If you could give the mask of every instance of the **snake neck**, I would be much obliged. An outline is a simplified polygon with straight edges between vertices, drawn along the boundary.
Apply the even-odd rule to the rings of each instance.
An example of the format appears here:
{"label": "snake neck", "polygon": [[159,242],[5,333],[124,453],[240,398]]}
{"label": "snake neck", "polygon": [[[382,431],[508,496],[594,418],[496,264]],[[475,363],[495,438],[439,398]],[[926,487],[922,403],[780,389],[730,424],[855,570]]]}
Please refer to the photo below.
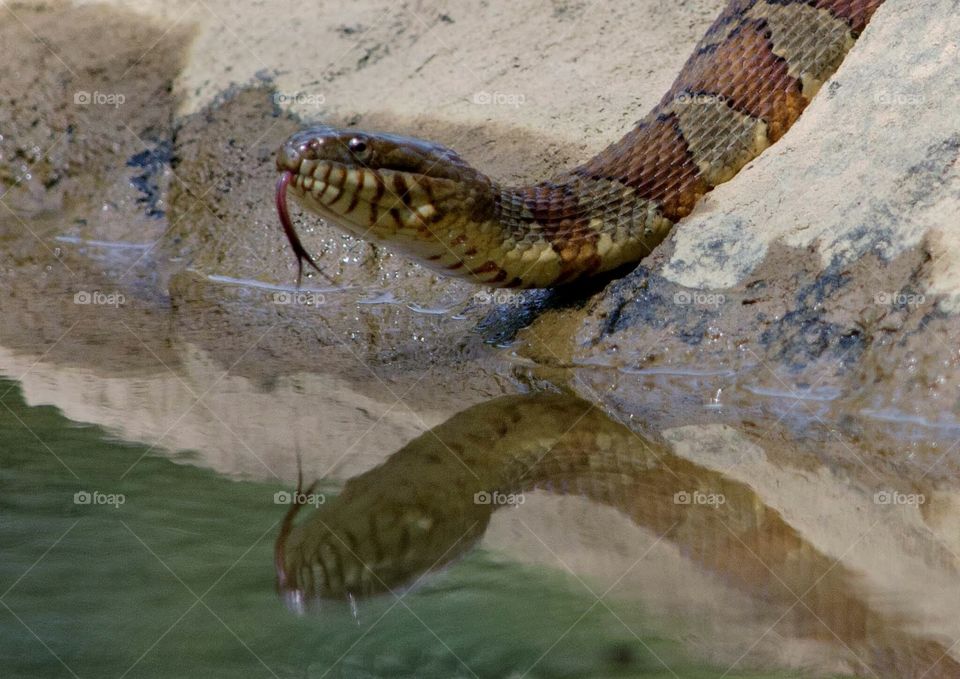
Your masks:
{"label": "snake neck", "polygon": [[[440,196],[436,213],[444,217],[424,226],[430,237],[404,239],[405,249],[429,267],[442,273],[495,287],[532,288],[567,284],[581,277],[614,269],[626,263],[636,261],[649,252],[666,236],[673,222],[666,218],[654,202],[641,197],[636,189],[612,180],[568,173],[549,181],[527,186],[503,186],[476,170],[476,177],[463,182],[459,194],[453,197]],[[469,210],[445,209],[448,202],[469,206]],[[393,234],[379,237],[384,242],[398,242]],[[440,192],[431,187],[431,193],[436,197]]]}
{"label": "snake neck", "polygon": [[[656,147],[659,131],[643,123],[591,162],[547,180],[527,186],[505,186],[478,172],[474,181],[464,183],[464,194],[456,200],[473,207],[469,212],[439,211],[451,215],[429,226],[431,238],[419,242],[432,251],[419,253],[421,261],[434,270],[494,287],[535,288],[561,285],[639,261],[663,241],[676,221],[687,214],[695,201],[707,187],[692,187],[674,182],[645,182],[619,175],[615,162],[608,160],[626,152],[643,155],[649,146]],[[681,191],[687,193],[686,200],[679,200]],[[653,147],[653,157],[659,157]]]}
{"label": "snake neck", "polygon": [[551,180],[528,186],[508,187],[493,185],[494,197],[492,220],[488,228],[499,247],[496,258],[488,257],[483,261],[471,261],[466,251],[460,253],[472,275],[488,285],[525,288],[567,284],[580,278],[615,269],[627,263],[638,261],[663,240],[674,223],[663,215],[654,202],[643,198],[635,189],[612,179],[591,177],[571,172]]}
{"label": "snake neck", "polygon": [[[738,171],[780,137],[787,125],[771,126],[765,119],[736,110],[722,95],[697,94],[678,86],[647,116],[621,138],[586,163],[546,181],[521,187],[502,186],[484,177],[480,185],[485,195],[470,200],[485,209],[474,212],[475,223],[459,225],[433,258],[446,273],[466,277],[486,285],[506,287],[543,287],[560,285],[639,261],[664,240],[675,223],[688,215],[703,195],[736,175]],[[797,100],[794,115],[798,116],[806,102]]]}

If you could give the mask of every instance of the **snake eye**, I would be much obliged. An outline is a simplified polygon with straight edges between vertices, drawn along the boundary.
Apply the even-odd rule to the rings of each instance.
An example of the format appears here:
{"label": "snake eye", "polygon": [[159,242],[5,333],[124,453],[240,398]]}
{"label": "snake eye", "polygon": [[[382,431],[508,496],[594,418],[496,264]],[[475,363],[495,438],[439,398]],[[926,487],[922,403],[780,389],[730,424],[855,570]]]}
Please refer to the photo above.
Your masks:
{"label": "snake eye", "polygon": [[369,159],[370,153],[370,149],[365,139],[358,137],[354,137],[348,141],[347,147],[358,161],[364,162]]}

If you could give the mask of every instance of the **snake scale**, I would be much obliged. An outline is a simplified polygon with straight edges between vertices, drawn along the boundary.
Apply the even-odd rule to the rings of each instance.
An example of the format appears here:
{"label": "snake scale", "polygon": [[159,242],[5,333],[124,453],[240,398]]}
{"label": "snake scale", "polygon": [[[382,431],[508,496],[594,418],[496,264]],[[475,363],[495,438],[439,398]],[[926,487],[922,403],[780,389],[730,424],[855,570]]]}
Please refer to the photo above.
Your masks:
{"label": "snake scale", "polygon": [[555,286],[638,262],[665,238],[672,226],[691,212],[697,201],[714,187],[727,180],[785,134],[847,54],[883,0],[731,0],[701,40],[662,101],[619,140],[588,161],[549,180],[527,186],[503,186],[465,162],[455,151],[435,143],[390,134],[315,126],[292,135],[277,152],[277,207],[301,274],[304,261],[323,273],[296,235],[287,207],[288,192],[306,209],[360,237],[382,243],[439,272],[489,286],[527,288]]}

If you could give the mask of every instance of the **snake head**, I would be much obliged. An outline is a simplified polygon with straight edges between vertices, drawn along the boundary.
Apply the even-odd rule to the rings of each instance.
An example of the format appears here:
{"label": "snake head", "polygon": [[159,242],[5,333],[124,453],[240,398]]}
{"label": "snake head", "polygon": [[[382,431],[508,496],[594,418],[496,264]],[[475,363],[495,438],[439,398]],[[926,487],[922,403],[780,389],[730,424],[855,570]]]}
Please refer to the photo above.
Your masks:
{"label": "snake head", "polygon": [[[277,202],[281,217],[295,251],[299,248],[286,215],[285,199],[288,192],[305,208],[357,236],[390,244],[423,261],[448,251],[451,229],[467,220],[481,222],[489,218],[494,209],[490,181],[448,148],[438,144],[402,136],[318,126],[296,132],[280,147],[276,159],[277,170],[282,173],[277,192]],[[298,259],[308,258],[301,245]]]}
{"label": "snake head", "polygon": [[[392,475],[392,468],[374,470],[349,481],[341,495],[316,508],[299,525],[293,526],[294,511],[289,512],[274,547],[278,590],[290,607],[297,609],[303,604],[324,599],[343,599],[365,597],[414,586],[422,576],[449,563],[470,549],[485,531],[494,507],[473,503],[473,495],[452,490],[427,488],[432,500],[446,511],[435,511],[426,498],[411,496],[409,484],[383,484],[383,477]],[[446,495],[469,499],[451,507]]]}

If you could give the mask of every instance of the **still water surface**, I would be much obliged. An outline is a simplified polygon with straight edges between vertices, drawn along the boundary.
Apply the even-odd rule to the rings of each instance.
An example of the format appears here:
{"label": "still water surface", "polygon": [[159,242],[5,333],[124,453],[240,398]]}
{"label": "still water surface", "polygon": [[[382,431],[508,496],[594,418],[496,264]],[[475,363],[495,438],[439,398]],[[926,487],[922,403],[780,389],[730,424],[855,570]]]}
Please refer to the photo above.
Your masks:
{"label": "still water surface", "polygon": [[[575,579],[558,572],[518,564],[483,549],[474,550],[445,572],[428,578],[413,591],[361,601],[353,610],[347,603],[329,603],[316,613],[300,617],[287,610],[273,591],[272,544],[284,509],[272,500],[284,485],[229,478],[192,464],[187,456],[176,460],[150,452],[145,446],[112,439],[97,427],[70,422],[53,407],[27,407],[16,382],[0,381],[0,447],[2,467],[0,662],[3,677],[467,677],[720,676],[726,668],[709,667],[687,656],[679,629],[670,630],[635,605],[606,599],[602,605]],[[725,676],[799,676],[794,674],[734,673]]]}

